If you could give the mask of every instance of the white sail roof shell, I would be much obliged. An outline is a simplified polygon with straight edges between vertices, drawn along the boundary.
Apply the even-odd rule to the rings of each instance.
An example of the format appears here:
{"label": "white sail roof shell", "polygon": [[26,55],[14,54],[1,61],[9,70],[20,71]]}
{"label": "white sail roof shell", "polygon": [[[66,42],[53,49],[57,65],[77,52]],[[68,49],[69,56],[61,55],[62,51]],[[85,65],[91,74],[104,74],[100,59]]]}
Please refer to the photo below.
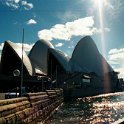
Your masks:
{"label": "white sail roof shell", "polygon": [[[31,76],[33,75],[33,71],[31,63],[25,51],[23,49],[23,63],[28,72]],[[8,44],[13,50],[13,52],[15,52],[19,59],[22,61],[22,47],[21,47],[18,45],[10,41],[6,41],[7,44],[8,42]],[[13,61],[14,61],[14,60],[13,59]]]}
{"label": "white sail roof shell", "polygon": [[29,57],[33,65],[33,66],[35,69],[36,70],[37,69],[42,71],[40,72],[44,72],[42,73],[47,74],[48,60],[48,49],[50,48],[54,48],[52,44],[49,42],[44,40],[41,40],[37,41],[31,50],[29,54]]}
{"label": "white sail roof shell", "polygon": [[70,68],[71,69],[69,65],[69,60],[70,58],[61,51],[59,50],[54,49],[50,49],[50,51],[52,54],[58,61],[63,67],[65,71],[66,70],[68,72],[70,72]]}
{"label": "white sail roof shell", "polygon": [[92,37],[87,36],[83,38],[79,41],[74,50],[72,56],[70,60],[71,68],[72,66],[72,71],[80,71],[78,72],[82,71],[88,73],[94,72],[98,75],[103,75],[103,73],[105,73],[113,71],[113,70],[102,55],[99,52],[94,42],[91,38]]}

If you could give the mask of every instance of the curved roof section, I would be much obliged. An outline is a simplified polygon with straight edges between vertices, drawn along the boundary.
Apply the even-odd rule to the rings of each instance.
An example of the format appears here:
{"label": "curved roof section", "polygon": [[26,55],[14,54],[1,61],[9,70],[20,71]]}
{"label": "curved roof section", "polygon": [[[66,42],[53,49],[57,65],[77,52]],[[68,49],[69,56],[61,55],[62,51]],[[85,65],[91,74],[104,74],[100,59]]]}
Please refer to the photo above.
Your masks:
{"label": "curved roof section", "polygon": [[69,62],[69,64],[71,68],[71,72],[80,72],[89,73],[90,72],[86,67],[82,67],[74,61],[72,61],[72,57]]}
{"label": "curved roof section", "polygon": [[[16,67],[15,67],[18,62],[19,64],[19,66],[21,65],[22,61],[22,48],[16,44],[10,41],[5,41],[4,46],[2,53],[1,60],[1,65],[2,71],[6,68],[8,68],[8,70],[10,65],[11,66],[13,67],[10,67],[11,69],[13,68],[18,69],[20,68],[21,70],[21,67]],[[27,73],[25,74],[33,75],[33,72],[31,63],[26,53],[25,52],[24,50],[23,52],[23,63],[24,67],[23,65],[24,69],[23,70]],[[10,64],[5,64],[5,62],[9,63]],[[4,67],[5,65],[8,66],[8,67]],[[14,65],[11,65],[12,64]]]}
{"label": "curved roof section", "polygon": [[61,51],[60,50],[56,50],[51,48],[49,51],[51,52],[54,57],[55,57],[65,70],[69,72],[70,71],[69,60],[70,58]]}
{"label": "curved roof section", "polygon": [[[101,76],[102,75],[104,74],[102,73],[106,73],[114,70],[110,67],[110,66],[106,61],[104,57],[100,54],[94,42],[91,37],[87,36],[83,38],[82,38],[78,43],[75,48],[73,52],[72,57],[70,61],[71,65],[72,65],[72,69],[73,71],[76,70],[76,71],[79,69],[75,69],[74,65],[75,67],[75,63],[76,64],[82,68],[83,71],[84,69],[84,72],[88,73],[95,72],[96,74]],[[108,69],[104,70],[103,70],[103,67]]]}
{"label": "curved roof section", "polygon": [[47,70],[48,56],[48,49],[50,48],[54,48],[52,44],[49,42],[44,40],[41,40],[37,41],[31,50],[29,54],[29,57],[34,67],[34,68],[38,68],[38,70],[40,70],[45,74],[47,74]]}

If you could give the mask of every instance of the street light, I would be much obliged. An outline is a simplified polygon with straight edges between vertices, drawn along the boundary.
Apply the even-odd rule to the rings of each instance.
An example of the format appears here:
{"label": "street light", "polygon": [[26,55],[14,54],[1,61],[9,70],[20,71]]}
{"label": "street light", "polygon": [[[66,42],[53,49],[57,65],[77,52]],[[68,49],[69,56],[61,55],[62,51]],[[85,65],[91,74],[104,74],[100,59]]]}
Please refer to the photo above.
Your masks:
{"label": "street light", "polygon": [[58,84],[57,85],[58,78],[57,77],[57,73],[58,69],[57,71],[58,68],[56,64],[56,89]]}
{"label": "street light", "polygon": [[13,76],[15,77],[19,77],[20,75],[20,71],[17,69],[13,71]]}
{"label": "street light", "polygon": [[24,27],[23,29],[22,42],[22,57],[21,70],[21,78],[20,91],[20,96],[22,96],[23,92],[22,94],[23,90],[22,92],[23,87],[22,89],[23,85],[23,57],[24,45]]}
{"label": "street light", "polygon": [[[17,69],[13,71],[13,76],[18,78],[20,75],[20,71]],[[18,91],[17,93],[18,88],[17,86],[16,91],[16,96],[18,96]],[[18,79],[17,80],[18,82]]]}
{"label": "street light", "polygon": [[37,76],[37,80],[38,80],[42,81],[42,90],[43,92],[43,77],[39,76]]}

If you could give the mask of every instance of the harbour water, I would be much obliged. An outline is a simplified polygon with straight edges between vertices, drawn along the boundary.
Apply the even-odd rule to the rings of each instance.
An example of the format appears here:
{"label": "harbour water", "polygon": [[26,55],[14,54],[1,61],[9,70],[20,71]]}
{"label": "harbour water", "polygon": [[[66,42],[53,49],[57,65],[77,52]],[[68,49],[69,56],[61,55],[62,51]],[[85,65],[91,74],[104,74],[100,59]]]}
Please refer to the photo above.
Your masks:
{"label": "harbour water", "polygon": [[95,96],[91,97],[79,98],[74,101],[71,101],[67,103],[64,103],[59,109],[51,118],[47,123],[48,124],[110,124],[120,119],[124,118],[124,92],[119,92],[117,93],[112,93]]}

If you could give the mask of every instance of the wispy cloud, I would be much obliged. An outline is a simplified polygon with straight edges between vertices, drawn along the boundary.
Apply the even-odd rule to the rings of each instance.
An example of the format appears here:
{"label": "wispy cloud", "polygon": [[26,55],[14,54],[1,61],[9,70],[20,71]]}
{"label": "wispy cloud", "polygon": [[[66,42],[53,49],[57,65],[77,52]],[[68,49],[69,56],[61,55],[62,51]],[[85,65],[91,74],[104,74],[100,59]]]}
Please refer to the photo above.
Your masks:
{"label": "wispy cloud", "polygon": [[110,7],[111,11],[110,10],[111,13],[110,14],[114,17],[112,18],[117,18],[120,14],[121,13],[124,11],[124,1],[122,0],[114,0],[110,2],[109,1],[109,5],[112,7]]}
{"label": "wispy cloud", "polygon": [[109,62],[113,67],[115,70],[120,72],[120,75],[119,76],[124,78],[124,48],[118,49],[114,48],[116,49],[111,49],[109,52],[109,57],[108,55]]}
{"label": "wispy cloud", "polygon": [[112,30],[110,28],[106,27],[102,29],[100,28],[96,28],[96,29],[95,33],[99,34],[103,32],[102,31],[106,32],[110,32]]}
{"label": "wispy cloud", "polygon": [[74,49],[74,46],[68,46],[69,49]]}
{"label": "wispy cloud", "polygon": [[63,43],[59,43],[55,44],[55,47],[62,47],[63,45]]}
{"label": "wispy cloud", "polygon": [[69,41],[72,37],[73,36],[78,36],[93,35],[96,31],[97,30],[94,26],[94,21],[93,17],[86,17],[84,18],[80,18],[71,22],[68,22],[64,24],[58,24],[54,25],[51,29],[45,29],[38,32],[38,36],[41,40],[42,39],[50,41],[54,39],[64,40],[68,40]]}
{"label": "wispy cloud", "polygon": [[63,13],[58,13],[57,16],[62,22],[65,22],[74,20],[80,18],[81,14],[80,13],[76,11],[76,12],[68,10],[66,11],[62,14]]}
{"label": "wispy cloud", "polygon": [[31,19],[27,21],[28,26],[29,25],[36,24],[38,23],[33,19]]}
{"label": "wispy cloud", "polygon": [[26,2],[28,1],[22,1],[22,5],[23,5],[25,10],[29,10],[33,8],[33,4],[31,3]]}
{"label": "wispy cloud", "polygon": [[20,0],[6,0],[4,1],[7,6],[15,9],[19,8],[19,4]]}
{"label": "wispy cloud", "polygon": [[107,27],[103,29],[107,32],[110,32],[111,30],[111,29]]}
{"label": "wispy cloud", "polygon": [[[122,17],[122,15],[124,11],[124,0],[100,0],[100,1],[102,2],[103,18],[107,18],[107,21],[110,26],[112,25],[114,21],[121,21],[118,19],[121,15]],[[97,17],[98,18],[96,14],[97,13],[99,12],[98,8],[99,4],[98,6],[99,1],[98,3],[99,0],[94,0],[90,0],[86,2],[86,0],[78,0],[80,1],[80,5],[85,4],[87,3],[88,5],[86,9],[87,15],[88,16],[93,16],[93,15]]]}
{"label": "wispy cloud", "polygon": [[104,4],[105,12],[107,12],[108,15],[109,13],[108,19],[110,15],[110,18],[111,16],[112,21],[114,21],[112,20],[118,18],[121,14],[122,12],[123,14],[124,8],[124,1],[122,0],[106,0]]}
{"label": "wispy cloud", "polygon": [[18,0],[1,0],[0,2],[2,2],[2,4],[6,5],[11,8],[13,9],[17,9],[21,7],[22,7],[26,10],[29,10],[33,8],[33,4],[31,3],[29,3],[25,0],[26,1]]}
{"label": "wispy cloud", "polygon": [[75,41],[71,40],[71,42],[69,42],[68,48],[70,49],[74,49],[74,48],[77,43],[75,45]]}

